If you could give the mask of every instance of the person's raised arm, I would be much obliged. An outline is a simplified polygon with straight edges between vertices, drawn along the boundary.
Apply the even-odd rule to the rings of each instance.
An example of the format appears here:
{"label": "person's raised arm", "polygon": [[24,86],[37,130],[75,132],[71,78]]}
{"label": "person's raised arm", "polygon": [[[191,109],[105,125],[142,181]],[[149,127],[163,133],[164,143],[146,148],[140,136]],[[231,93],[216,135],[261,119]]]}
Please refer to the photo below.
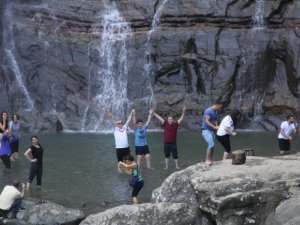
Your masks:
{"label": "person's raised arm", "polygon": [[181,117],[178,119],[178,123],[179,125],[182,121],[184,117],[186,110],[186,106],[183,106]]}
{"label": "person's raised arm", "polygon": [[112,113],[110,111],[107,115],[109,120],[111,123],[114,129],[115,126],[115,123],[112,117]]}
{"label": "person's raised arm", "polygon": [[135,109],[133,109],[130,114],[125,124],[127,126],[128,126],[132,118],[133,113],[135,113]]}
{"label": "person's raised arm", "polygon": [[150,123],[153,113],[154,113],[153,109],[150,109],[149,112],[148,118],[146,124],[144,125],[148,126]]}
{"label": "person's raised arm", "polygon": [[134,127],[138,126],[136,124],[136,112],[135,110],[132,114],[132,118]]}
{"label": "person's raised arm", "polygon": [[164,119],[156,113],[154,111],[153,113],[154,117],[156,117],[163,125],[164,123]]}

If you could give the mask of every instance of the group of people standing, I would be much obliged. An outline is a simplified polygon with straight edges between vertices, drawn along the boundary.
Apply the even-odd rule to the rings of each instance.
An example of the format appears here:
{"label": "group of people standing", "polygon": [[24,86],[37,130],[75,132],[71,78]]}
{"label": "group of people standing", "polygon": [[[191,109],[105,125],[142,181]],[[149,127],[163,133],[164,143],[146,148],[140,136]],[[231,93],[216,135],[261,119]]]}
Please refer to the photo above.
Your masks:
{"label": "group of people standing", "polygon": [[19,142],[20,136],[20,128],[19,117],[17,114],[13,114],[13,115],[10,122],[8,118],[8,114],[5,110],[1,113],[0,124],[0,157],[2,161],[6,168],[11,168],[11,160],[13,161],[17,159],[18,159]]}
{"label": "group of people standing", "polygon": [[[168,169],[169,165],[169,160],[171,153],[175,163],[176,168],[180,169],[178,160],[177,143],[177,130],[184,117],[186,110],[185,105],[182,110],[182,113],[178,121],[174,121],[173,116],[169,115],[166,121],[152,109],[149,110],[149,116],[145,124],[142,119],[136,120],[136,112],[134,108],[130,114],[125,123],[121,120],[114,121],[112,117],[112,113],[109,113],[108,116],[114,129],[114,135],[116,151],[116,155],[118,163],[118,168],[120,172],[122,171],[132,176],[133,177],[137,177],[137,182],[133,186],[132,197],[134,205],[139,203],[137,196],[140,191],[144,185],[143,179],[140,170],[140,166],[142,157],[145,156],[147,167],[148,169],[152,169],[151,164],[150,150],[147,141],[147,129],[150,122],[153,116],[158,119],[161,123],[164,130],[164,146],[165,164],[165,168]],[[128,136],[127,132],[129,123],[133,119],[134,126],[134,137],[135,143],[136,163],[133,157],[130,153],[130,149],[128,140]]]}
{"label": "group of people standing", "polygon": [[[113,121],[111,112],[108,116],[114,128],[114,135],[118,165],[119,169],[132,176],[138,176],[138,183],[133,187],[132,196],[134,203],[139,203],[137,196],[144,184],[139,168],[143,154],[145,155],[147,166],[147,168],[151,169],[150,152],[146,137],[146,131],[153,115],[161,123],[164,130],[164,145],[165,169],[168,169],[169,165],[169,160],[171,153],[175,163],[176,169],[180,169],[178,160],[177,143],[177,130],[183,119],[186,111],[185,105],[182,110],[182,113],[178,121],[174,121],[173,115],[168,116],[166,120],[156,113],[150,108],[147,121],[144,125],[141,119],[136,120],[136,112],[133,108],[125,124],[124,124],[122,120]],[[210,165],[214,162],[213,156],[215,145],[215,139],[217,139],[224,148],[223,160],[227,159],[232,149],[230,141],[230,137],[236,135],[237,122],[242,118],[241,112],[237,109],[232,110],[219,122],[219,111],[224,107],[222,103],[217,102],[205,110],[202,120],[201,131],[203,138],[207,144],[205,164]],[[292,115],[288,115],[286,121],[282,122],[278,137],[278,141],[281,154],[287,154],[290,150],[290,140],[292,140],[291,131],[298,132],[298,125],[294,123],[294,118]],[[127,131],[128,125],[133,117],[134,129],[135,151],[137,159],[135,163],[133,156],[130,153]]]}
{"label": "group of people standing", "polygon": [[[109,112],[108,117],[114,129],[114,136],[118,170],[131,176],[131,180],[130,184],[133,188],[132,193],[132,200],[134,204],[139,204],[138,194],[144,185],[140,167],[142,157],[145,156],[147,168],[152,170],[151,163],[150,150],[147,140],[147,130],[153,116],[160,122],[164,131],[163,137],[164,141],[164,147],[165,169],[169,169],[169,159],[172,154],[176,169],[180,169],[178,158],[177,143],[177,131],[184,118],[187,109],[184,105],[179,119],[175,121],[172,115],[169,115],[166,120],[151,109],[150,108],[147,120],[144,124],[143,119],[136,119],[136,113],[135,109],[132,110],[125,123],[121,120],[113,120],[113,114]],[[208,147],[207,147],[205,163],[210,166],[214,161],[213,156],[216,138],[224,148],[223,160],[227,159],[231,151],[230,137],[236,135],[235,129],[237,122],[241,117],[241,113],[238,109],[233,110],[221,120],[219,125],[219,112],[223,107],[222,103],[216,102],[204,111],[201,127],[201,133]],[[25,151],[24,155],[31,163],[29,177],[26,185],[16,180],[13,184],[5,187],[0,196],[0,211],[6,212],[11,211],[14,217],[20,208],[20,200],[24,195],[24,188],[29,188],[36,175],[37,181],[37,186],[41,186],[42,182],[43,162],[43,148],[38,141],[37,136],[31,136],[31,146]],[[0,138],[1,142],[0,151],[0,157],[6,168],[11,168],[11,164],[10,159],[14,160],[18,159],[18,154],[20,134],[20,129],[19,116],[15,113],[9,123],[7,112],[2,112],[0,120]],[[290,152],[290,142],[292,139],[291,132],[298,132],[298,125],[294,123],[294,116],[288,115],[287,120],[281,123],[278,141],[281,155]],[[128,138],[128,126],[132,119],[134,126],[134,138],[136,159],[130,154],[130,150]]]}
{"label": "group of people standing", "polygon": [[[26,150],[24,154],[27,159],[31,162],[29,176],[28,180],[26,185],[18,181],[14,181],[12,185],[6,185],[3,190],[0,196],[0,212],[3,216],[10,212],[11,213],[10,217],[14,219],[21,206],[21,199],[24,195],[24,188],[29,189],[32,182],[35,177],[37,178],[37,186],[41,186],[42,182],[43,160],[43,148],[38,141],[37,136],[31,136],[31,146]],[[11,169],[11,160],[14,161],[19,159],[18,151],[19,151],[20,128],[19,117],[17,114],[13,114],[12,119],[9,123],[8,120],[8,113],[4,111],[1,113],[0,124],[0,157],[2,162],[7,169]]]}

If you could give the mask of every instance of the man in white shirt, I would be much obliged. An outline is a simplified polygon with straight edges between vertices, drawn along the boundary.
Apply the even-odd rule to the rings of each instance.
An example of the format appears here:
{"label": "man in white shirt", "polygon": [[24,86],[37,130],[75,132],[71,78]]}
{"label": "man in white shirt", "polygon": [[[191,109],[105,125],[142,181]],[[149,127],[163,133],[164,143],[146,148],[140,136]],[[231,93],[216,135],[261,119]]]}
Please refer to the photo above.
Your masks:
{"label": "man in white shirt", "polygon": [[289,115],[285,118],[287,118],[287,121],[282,122],[280,128],[280,132],[278,136],[278,141],[280,150],[280,154],[289,154],[290,150],[290,142],[292,139],[292,138],[291,134],[293,130],[295,133],[298,132],[298,127],[297,123],[295,126],[294,121],[294,117],[291,115]]}
{"label": "man in white shirt", "polygon": [[129,145],[127,132],[128,126],[132,118],[132,116],[135,111],[134,109],[133,109],[130,114],[125,124],[124,124],[122,120],[118,120],[115,122],[112,118],[112,113],[109,113],[108,116],[114,128],[114,135],[116,150],[116,154],[118,162],[123,162],[123,159],[125,155],[129,155],[130,154],[130,150]]}
{"label": "man in white shirt", "polygon": [[[25,184],[18,181],[14,181],[12,185],[6,185],[3,190],[0,196],[0,211],[3,216],[7,216],[7,213],[11,212],[11,214],[10,218],[16,218],[16,216],[18,212],[21,207],[22,201],[23,196],[24,198],[25,190]],[[21,191],[19,190],[21,187]]]}

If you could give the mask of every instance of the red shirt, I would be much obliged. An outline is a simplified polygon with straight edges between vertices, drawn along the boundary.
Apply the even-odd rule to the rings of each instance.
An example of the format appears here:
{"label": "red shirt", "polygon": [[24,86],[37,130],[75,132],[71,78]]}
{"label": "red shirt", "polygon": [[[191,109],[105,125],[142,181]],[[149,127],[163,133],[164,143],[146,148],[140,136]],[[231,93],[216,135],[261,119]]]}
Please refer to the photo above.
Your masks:
{"label": "red shirt", "polygon": [[179,125],[177,122],[173,122],[172,124],[169,124],[166,120],[163,125],[164,131],[164,142],[167,143],[176,143],[177,129]]}

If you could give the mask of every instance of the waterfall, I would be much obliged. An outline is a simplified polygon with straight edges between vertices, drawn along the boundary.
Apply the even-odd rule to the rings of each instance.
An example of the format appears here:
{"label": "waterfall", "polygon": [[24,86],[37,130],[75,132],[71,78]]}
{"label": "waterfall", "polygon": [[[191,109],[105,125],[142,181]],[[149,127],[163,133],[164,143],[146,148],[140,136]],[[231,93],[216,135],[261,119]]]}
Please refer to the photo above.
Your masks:
{"label": "waterfall", "polygon": [[[99,68],[98,73],[93,75],[89,71],[88,98],[91,98],[91,102],[96,109],[96,117],[94,123],[93,131],[103,130],[105,128],[103,124],[108,112],[112,112],[115,119],[119,118],[122,119],[125,117],[127,108],[129,102],[127,96],[127,83],[128,77],[127,52],[126,41],[131,35],[131,27],[121,16],[115,4],[114,3],[106,7],[105,13],[99,17],[99,22],[94,26],[93,30],[94,34],[101,34],[100,44],[94,48],[99,54]],[[91,85],[94,85],[93,82],[97,83],[97,89],[95,92],[95,96],[91,97]],[[84,130],[84,124],[81,129]],[[85,114],[87,115],[88,107]]]}
{"label": "waterfall", "polygon": [[7,58],[8,62],[8,67],[10,67],[15,76],[16,81],[18,86],[20,90],[23,94],[25,98],[24,108],[29,111],[32,110],[34,106],[34,102],[29,93],[23,80],[23,76],[20,69],[15,56],[14,54],[15,46],[13,32],[12,16],[12,12],[11,5],[8,5],[5,11],[3,22],[4,27],[3,38],[4,44],[5,42],[4,48],[5,54]]}
{"label": "waterfall", "polygon": [[265,4],[264,0],[256,0],[255,9],[255,13],[253,17],[252,16],[253,28],[256,29],[263,29],[265,27],[264,12],[265,11],[264,8]]}
{"label": "waterfall", "polygon": [[158,8],[155,13],[151,24],[151,28],[148,33],[147,36],[147,40],[145,49],[145,60],[146,62],[144,67],[145,75],[147,79],[148,83],[148,87],[147,88],[149,89],[150,93],[149,101],[150,107],[155,107],[155,103],[154,92],[151,83],[151,78],[152,76],[151,71],[153,70],[152,65],[151,59],[152,41],[152,36],[155,32],[159,26],[160,22],[160,18],[162,14],[164,7],[169,0],[164,0],[163,2]]}

